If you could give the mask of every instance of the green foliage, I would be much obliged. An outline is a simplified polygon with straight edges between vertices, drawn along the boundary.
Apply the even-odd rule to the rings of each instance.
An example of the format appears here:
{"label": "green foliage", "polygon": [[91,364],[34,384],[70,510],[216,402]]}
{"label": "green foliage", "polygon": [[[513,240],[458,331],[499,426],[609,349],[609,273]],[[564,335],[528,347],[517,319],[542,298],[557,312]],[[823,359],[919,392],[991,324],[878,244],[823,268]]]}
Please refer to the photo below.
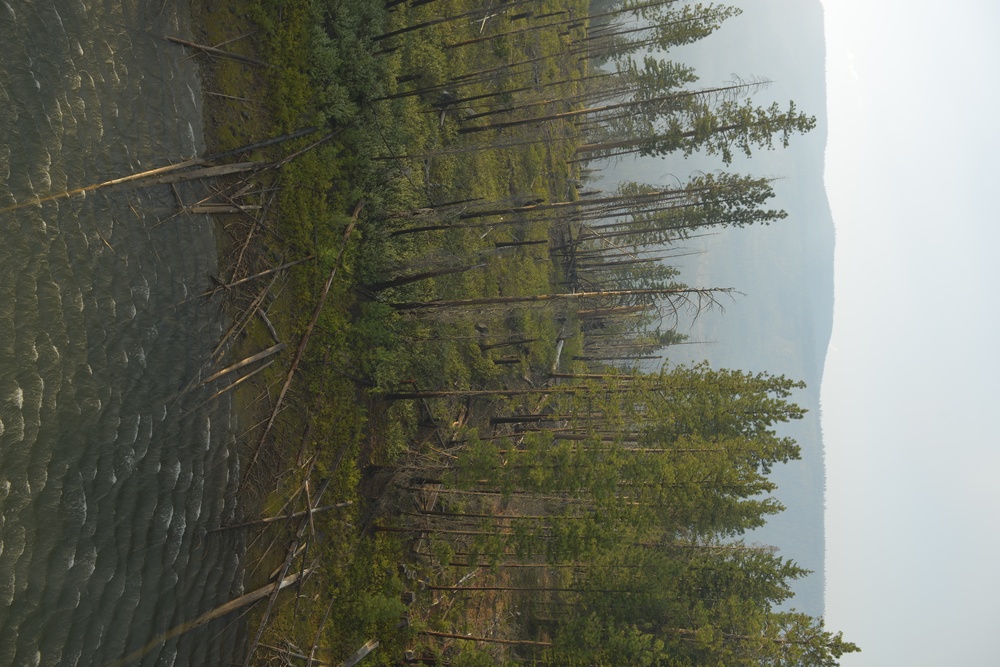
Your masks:
{"label": "green foliage", "polygon": [[334,123],[343,125],[354,120],[367,100],[386,92],[387,80],[384,64],[374,54],[371,38],[378,34],[385,25],[385,14],[376,4],[354,0],[316,2],[312,6],[312,17],[310,65],[309,71],[318,106],[325,117]]}
{"label": "green foliage", "polygon": [[[461,0],[395,6],[364,0],[257,0],[251,10],[260,28],[261,55],[270,62],[266,97],[274,135],[315,124],[336,135],[282,167],[278,180],[280,217],[273,230],[275,255],[317,258],[293,272],[284,302],[268,312],[301,333],[330,269],[339,272],[296,383],[301,400],[282,426],[296,453],[317,444],[315,475],[331,478],[338,498],[358,501],[349,513],[324,525],[325,599],[336,600],[326,635],[334,663],[373,637],[384,643],[372,664],[394,664],[405,646],[420,646],[456,665],[502,664],[516,658],[562,665],[829,665],[854,647],[806,616],[774,612],[803,570],[765,550],[733,540],[781,509],[768,476],[775,465],[797,458],[800,450],[775,427],[804,414],[790,399],[800,384],[780,376],[690,366],[646,374],[583,365],[592,332],[621,334],[621,345],[643,351],[683,340],[677,332],[654,330],[651,314],[625,319],[605,311],[646,306],[650,293],[516,307],[500,302],[406,313],[394,303],[546,295],[612,288],[665,292],[682,286],[677,270],[660,263],[624,261],[707,227],[739,227],[782,219],[785,212],[763,208],[773,194],[771,180],[719,173],[694,175],[676,189],[626,183],[616,193],[587,199],[578,158],[627,152],[735,155],[787,144],[792,133],[810,130],[816,121],[790,106],[787,111],[738,101],[758,83],[686,90],[698,78],[690,67],[668,61],[625,57],[639,47],[683,45],[714,31],[738,9],[717,5],[627,2],[611,22],[638,14],[652,21],[648,29],[589,36],[584,22],[563,20],[586,15],[586,2],[542,0],[517,17],[507,10],[492,14]],[[403,606],[396,564],[410,558],[424,583],[510,584],[512,592],[495,595],[496,633],[535,641],[529,646],[491,648],[417,641],[399,622],[408,613],[415,628],[466,626],[478,592],[420,592],[414,607]],[[318,620],[305,621],[290,612],[278,624],[305,647]],[[579,56],[618,57],[617,71],[602,77]],[[551,380],[558,341],[564,343],[559,369],[573,368],[591,377]],[[402,390],[438,389],[444,397],[389,401]],[[366,202],[352,237],[343,236],[357,202]],[[282,151],[306,149],[319,135],[283,145]],[[303,488],[292,466],[284,488]],[[496,425],[489,419],[520,414]]]}
{"label": "green foliage", "polygon": [[446,80],[448,67],[445,55],[439,47],[428,41],[420,40],[415,40],[408,44],[408,49],[406,55],[406,60],[410,69],[415,72],[420,72],[429,86],[438,86]]}
{"label": "green foliage", "polygon": [[454,667],[497,667],[495,657],[485,651],[478,650],[474,648],[468,648],[460,653],[449,663]]}

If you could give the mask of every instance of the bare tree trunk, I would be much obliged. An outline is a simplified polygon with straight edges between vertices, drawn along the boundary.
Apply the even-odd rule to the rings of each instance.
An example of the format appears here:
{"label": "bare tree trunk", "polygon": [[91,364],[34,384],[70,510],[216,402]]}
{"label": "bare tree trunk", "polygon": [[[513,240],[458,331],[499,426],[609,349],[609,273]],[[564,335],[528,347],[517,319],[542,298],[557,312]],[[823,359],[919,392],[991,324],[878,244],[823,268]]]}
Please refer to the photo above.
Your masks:
{"label": "bare tree trunk", "polygon": [[381,282],[369,286],[370,289],[378,291],[436,277],[466,272],[473,269],[482,268],[487,264],[476,264],[449,268],[445,268],[414,274],[400,276],[391,280]]}
{"label": "bare tree trunk", "polygon": [[398,311],[436,309],[485,305],[496,305],[591,299],[610,298],[628,296],[656,296],[670,300],[675,298],[682,301],[701,300],[707,299],[711,304],[715,304],[715,295],[720,294],[731,294],[735,288],[707,288],[703,289],[687,288],[655,289],[611,290],[573,293],[562,293],[524,296],[488,297],[464,299],[398,303],[390,304]]}

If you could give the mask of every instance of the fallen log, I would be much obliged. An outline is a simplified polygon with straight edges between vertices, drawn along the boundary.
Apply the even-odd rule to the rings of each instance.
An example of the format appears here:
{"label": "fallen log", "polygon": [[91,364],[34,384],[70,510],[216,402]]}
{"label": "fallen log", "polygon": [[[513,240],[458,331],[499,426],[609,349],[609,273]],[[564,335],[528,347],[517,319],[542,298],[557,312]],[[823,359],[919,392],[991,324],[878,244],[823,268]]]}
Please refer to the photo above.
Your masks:
{"label": "fallen log", "polygon": [[351,501],[327,505],[280,516],[268,517],[256,520],[220,527],[207,531],[209,533],[258,525],[262,525],[274,522],[302,517],[308,514],[313,514],[333,509],[337,509],[352,505]]}
{"label": "fallen log", "polygon": [[251,592],[238,597],[203,614],[192,621],[180,624],[154,639],[146,645],[111,664],[111,667],[120,667],[137,662],[147,653],[158,645],[170,640],[228,614],[258,601],[293,584],[301,578],[307,575],[311,571],[307,569],[300,573],[294,573],[276,582],[266,585]]}
{"label": "fallen log", "polygon": [[210,54],[226,58],[264,67],[272,67],[269,63],[257,59],[223,50],[215,47],[199,44],[171,36],[165,36],[168,41],[191,48],[197,49]]}

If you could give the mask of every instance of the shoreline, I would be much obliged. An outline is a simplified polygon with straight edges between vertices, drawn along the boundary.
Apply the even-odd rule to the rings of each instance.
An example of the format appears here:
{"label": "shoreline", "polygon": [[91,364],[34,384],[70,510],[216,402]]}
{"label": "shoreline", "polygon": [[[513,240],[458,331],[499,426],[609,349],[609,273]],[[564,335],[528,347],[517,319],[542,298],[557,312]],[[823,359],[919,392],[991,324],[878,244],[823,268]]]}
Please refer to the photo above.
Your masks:
{"label": "shoreline", "polygon": [[[330,215],[313,194],[304,195],[294,187],[304,181],[311,191],[322,189],[328,165],[316,165],[315,133],[256,149],[238,159],[285,162],[291,154],[302,154],[283,168],[260,171],[237,189],[260,207],[255,211],[214,215],[218,242],[219,284],[247,281],[226,293],[226,307],[239,334],[224,366],[281,345],[284,350],[251,367],[262,372],[252,377],[241,371],[247,382],[234,391],[242,476],[237,492],[238,526],[248,546],[241,565],[244,591],[257,590],[275,580],[312,567],[298,558],[322,559],[324,567],[297,583],[298,595],[320,598],[344,564],[326,553],[349,554],[361,538],[351,526],[357,515],[357,447],[363,431],[363,411],[354,397],[354,384],[311,369],[296,369],[296,351],[318,289],[330,268],[316,259],[317,249],[331,244],[311,227]],[[267,22],[263,7],[222,0],[203,6],[191,3],[192,41],[240,54],[241,60],[190,51],[200,62],[206,154],[220,154],[293,133],[300,127],[317,125],[307,97],[290,100],[276,77],[297,80],[286,68],[255,65],[250,60],[265,60],[262,50],[274,46],[275,36],[253,19]],[[283,645],[293,637],[305,647],[312,641],[324,610],[313,611],[308,621],[283,606],[290,593],[274,594],[245,609],[239,617],[241,640],[238,658],[257,665],[272,651],[263,646]],[[348,326],[344,285],[337,285],[324,314],[333,311],[343,327]],[[330,463],[320,447],[326,438],[342,443],[339,463]],[[281,385],[296,379],[279,416],[273,404]],[[330,391],[329,406],[317,404],[324,386]],[[339,405],[347,418],[329,423]],[[274,57],[283,62],[302,60],[284,53]],[[302,509],[321,506],[325,511],[312,515]],[[302,29],[302,15],[288,30]],[[312,349],[330,343],[315,340]],[[290,2],[286,16],[296,13]]]}

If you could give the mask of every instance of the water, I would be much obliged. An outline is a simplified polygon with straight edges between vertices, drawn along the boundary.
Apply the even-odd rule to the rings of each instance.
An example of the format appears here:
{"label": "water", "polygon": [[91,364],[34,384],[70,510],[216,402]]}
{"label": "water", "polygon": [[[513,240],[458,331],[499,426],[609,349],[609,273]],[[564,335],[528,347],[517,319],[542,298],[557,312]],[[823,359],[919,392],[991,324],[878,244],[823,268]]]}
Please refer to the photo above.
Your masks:
{"label": "water", "polygon": [[[174,626],[195,617],[240,592],[241,543],[235,534],[205,532],[234,520],[238,465],[232,404],[225,398],[205,403],[211,389],[185,391],[196,381],[226,325],[218,303],[199,298],[217,261],[212,222],[203,216],[169,216],[178,207],[168,186],[141,189],[118,186],[0,213],[0,665],[99,665],[114,662]],[[179,161],[201,153],[201,113],[197,72],[187,53],[161,36],[188,34],[186,3],[132,0],[0,0],[0,208]],[[224,619],[150,650],[141,665],[227,664],[240,634],[232,621]]]}

